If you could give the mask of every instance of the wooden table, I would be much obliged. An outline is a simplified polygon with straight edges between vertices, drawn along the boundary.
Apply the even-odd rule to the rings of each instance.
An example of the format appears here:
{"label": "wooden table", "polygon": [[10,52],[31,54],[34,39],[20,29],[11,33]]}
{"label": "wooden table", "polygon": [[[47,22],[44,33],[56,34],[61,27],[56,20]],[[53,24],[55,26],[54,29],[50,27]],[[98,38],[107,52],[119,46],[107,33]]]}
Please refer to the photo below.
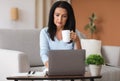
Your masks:
{"label": "wooden table", "polygon": [[88,73],[84,73],[86,74],[83,76],[46,76],[48,75],[44,76],[13,76],[7,77],[7,80],[12,80],[16,81],[21,80],[69,80],[73,81],[77,79],[89,79],[90,81],[94,81],[94,79],[99,79],[103,76],[92,76]]}

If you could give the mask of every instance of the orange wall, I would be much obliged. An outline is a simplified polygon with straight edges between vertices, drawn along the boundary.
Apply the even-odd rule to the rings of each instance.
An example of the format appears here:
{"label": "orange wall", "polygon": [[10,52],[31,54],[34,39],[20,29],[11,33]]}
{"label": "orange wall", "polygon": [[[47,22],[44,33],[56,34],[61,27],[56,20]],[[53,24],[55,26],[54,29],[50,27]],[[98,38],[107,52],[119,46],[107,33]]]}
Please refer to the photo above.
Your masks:
{"label": "orange wall", "polygon": [[98,31],[94,37],[96,37],[98,39],[102,40],[102,44],[105,45],[115,45],[120,46],[120,0],[71,0],[71,3],[73,7],[75,13],[76,21],[76,25],[78,29],[79,30],[84,33],[88,36],[87,30],[86,32],[84,29],[84,27],[88,22],[89,21],[88,18],[90,16],[92,12],[95,12],[97,16],[97,18],[98,18],[96,22],[97,28]]}

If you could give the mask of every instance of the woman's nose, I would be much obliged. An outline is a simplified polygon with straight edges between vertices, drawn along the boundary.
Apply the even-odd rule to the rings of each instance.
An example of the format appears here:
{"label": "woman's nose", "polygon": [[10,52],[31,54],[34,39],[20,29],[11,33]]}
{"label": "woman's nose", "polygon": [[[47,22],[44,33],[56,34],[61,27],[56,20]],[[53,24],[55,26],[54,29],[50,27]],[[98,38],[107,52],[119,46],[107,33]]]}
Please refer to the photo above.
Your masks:
{"label": "woman's nose", "polygon": [[59,19],[60,22],[62,19],[61,15],[58,19]]}

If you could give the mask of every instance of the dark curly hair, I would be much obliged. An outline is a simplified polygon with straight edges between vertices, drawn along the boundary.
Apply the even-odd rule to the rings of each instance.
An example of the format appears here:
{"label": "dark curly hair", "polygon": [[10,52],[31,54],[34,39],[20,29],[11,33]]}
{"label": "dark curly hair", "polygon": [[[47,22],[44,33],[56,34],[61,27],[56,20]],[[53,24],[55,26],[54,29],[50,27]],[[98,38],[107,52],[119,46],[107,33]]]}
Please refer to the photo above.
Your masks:
{"label": "dark curly hair", "polygon": [[63,30],[70,29],[68,30],[73,30],[75,33],[75,29],[76,25],[75,27],[76,23],[75,18],[72,6],[67,2],[65,1],[58,1],[56,2],[55,2],[51,8],[49,15],[48,28],[48,32],[50,36],[50,37],[54,42],[54,38],[56,34],[56,29],[57,31],[56,25],[54,23],[54,13],[55,9],[59,7],[62,8],[66,9],[68,14],[68,18],[66,22],[65,26]]}

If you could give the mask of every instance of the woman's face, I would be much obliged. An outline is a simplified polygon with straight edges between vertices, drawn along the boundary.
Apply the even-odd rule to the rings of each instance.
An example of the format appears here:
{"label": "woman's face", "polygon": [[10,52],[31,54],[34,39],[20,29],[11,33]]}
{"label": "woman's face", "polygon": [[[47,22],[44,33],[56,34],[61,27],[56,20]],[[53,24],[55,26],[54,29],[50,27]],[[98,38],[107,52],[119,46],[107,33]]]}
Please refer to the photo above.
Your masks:
{"label": "woman's face", "polygon": [[68,18],[67,10],[63,8],[58,7],[58,8],[55,9],[54,14],[54,24],[56,25],[57,29],[63,29],[65,25]]}

